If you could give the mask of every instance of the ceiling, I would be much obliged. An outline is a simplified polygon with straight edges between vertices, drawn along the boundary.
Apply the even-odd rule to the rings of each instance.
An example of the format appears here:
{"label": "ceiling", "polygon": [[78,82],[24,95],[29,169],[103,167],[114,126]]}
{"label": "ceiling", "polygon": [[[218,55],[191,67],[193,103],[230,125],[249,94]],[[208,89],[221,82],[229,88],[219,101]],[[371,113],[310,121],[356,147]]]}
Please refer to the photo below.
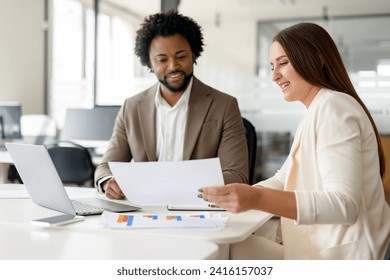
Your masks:
{"label": "ceiling", "polygon": [[[180,0],[178,8],[179,12],[198,21],[203,25],[208,22],[215,23],[216,19],[233,23],[243,21],[261,22],[265,24],[276,24],[272,27],[282,28],[289,24],[287,20],[326,19],[333,23],[332,27],[336,40],[342,41],[343,47],[350,53],[351,59],[359,64],[366,65],[372,62],[372,67],[376,67],[376,62],[383,57],[390,58],[390,4],[390,0],[268,0]],[[174,0],[101,0],[101,2],[113,5],[137,17],[141,20],[146,16],[161,11],[161,1],[176,1]],[[359,23],[359,28],[354,27]]]}
{"label": "ceiling", "polygon": [[[363,15],[390,14],[390,0],[289,0],[195,0],[181,0],[177,10],[197,19],[204,19],[210,17],[214,17],[216,13],[228,19],[251,18],[258,20],[268,20],[286,18],[313,17],[324,16],[324,7],[326,7],[329,16]],[[142,17],[159,11],[161,6],[161,0],[100,0],[103,2],[113,3]]]}

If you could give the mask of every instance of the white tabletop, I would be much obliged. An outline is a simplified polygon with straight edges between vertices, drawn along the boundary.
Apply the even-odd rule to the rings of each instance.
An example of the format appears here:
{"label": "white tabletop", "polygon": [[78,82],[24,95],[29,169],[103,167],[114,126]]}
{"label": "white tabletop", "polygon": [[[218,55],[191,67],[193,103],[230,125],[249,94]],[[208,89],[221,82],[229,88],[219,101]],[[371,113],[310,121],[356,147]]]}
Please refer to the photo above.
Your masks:
{"label": "white tabletop", "polygon": [[[244,240],[248,237],[269,219],[273,215],[260,211],[254,210],[236,214],[225,211],[216,212],[229,217],[226,229],[219,231],[191,230],[183,229],[151,229],[123,230],[128,234],[131,232],[142,235],[164,235],[198,239],[210,241],[219,244],[230,244],[240,242]],[[42,218],[59,214],[59,212],[41,207],[37,206],[29,199],[2,199],[0,206],[0,222],[21,223],[28,223],[34,219]],[[100,215],[94,216],[87,216],[84,222],[70,225],[69,226],[75,229],[83,230],[114,231],[120,232],[120,230],[110,229],[105,228],[99,223]],[[68,194],[70,198],[102,197],[94,188],[66,187]],[[12,193],[21,194],[25,189],[23,185],[15,184],[0,184],[0,200],[2,193],[12,190]],[[166,213],[173,213],[172,211],[168,211],[166,207],[142,207],[141,213],[157,214]],[[174,211],[174,213],[189,213],[189,211]],[[8,209],[14,209],[11,215]],[[126,203],[124,200],[119,202]]]}
{"label": "white tabletop", "polygon": [[[157,240],[165,238],[179,240],[184,243],[209,242],[217,244],[219,248],[218,258],[228,258],[228,245],[245,240],[249,236],[269,219],[272,215],[259,211],[250,211],[238,214],[221,211],[221,215],[229,217],[226,228],[220,231],[185,229],[128,229],[122,230],[105,228],[99,223],[100,216],[87,216],[83,222],[68,225],[61,227],[61,230],[71,231],[74,236],[78,234],[82,240],[84,236],[96,235],[96,239],[103,239],[113,235],[117,238],[127,238],[131,237],[135,240],[141,240],[144,238],[147,240]],[[0,225],[16,227],[27,226],[31,227],[30,222],[32,220],[57,215],[59,212],[38,206],[31,201],[23,185],[13,184],[0,184]],[[67,187],[68,195],[72,198],[101,196],[95,189],[89,188]],[[140,212],[157,214],[170,212],[164,207],[144,207]],[[208,253],[203,257],[207,258],[212,254]],[[188,211],[178,212],[174,213],[189,213]],[[53,241],[58,237],[53,236]],[[11,230],[9,236],[13,235]]]}
{"label": "white tabletop", "polygon": [[68,230],[65,227],[52,229],[39,226],[19,224],[9,225],[0,223],[0,230],[1,234],[0,243],[0,260],[22,260],[26,259],[33,260],[75,260],[79,259],[88,260],[110,259],[113,260],[121,259],[144,260],[150,259],[167,260],[184,260],[211,259],[217,256],[218,250],[218,246],[210,242],[199,240],[188,242],[188,240],[165,236],[154,237],[117,235],[107,232],[99,232],[99,234],[88,232]]}

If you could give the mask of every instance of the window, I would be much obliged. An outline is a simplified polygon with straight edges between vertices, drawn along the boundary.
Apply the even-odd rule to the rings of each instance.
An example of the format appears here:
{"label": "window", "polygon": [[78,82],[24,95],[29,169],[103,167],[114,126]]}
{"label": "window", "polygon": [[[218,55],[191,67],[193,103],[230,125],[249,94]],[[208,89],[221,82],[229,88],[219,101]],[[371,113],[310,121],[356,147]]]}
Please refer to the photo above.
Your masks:
{"label": "window", "polygon": [[50,115],[57,120],[58,125],[62,123],[65,116],[66,108],[71,107],[93,107],[93,68],[93,51],[93,45],[87,43],[86,37],[93,42],[93,23],[91,27],[91,19],[93,19],[93,10],[87,7],[83,2],[76,0],[54,0],[52,3],[52,31],[51,35],[52,41],[50,91],[49,105]]}
{"label": "window", "polygon": [[138,16],[130,11],[114,6],[108,2],[101,1],[99,7],[98,25],[97,66],[97,84],[95,105],[121,105],[125,99],[143,90],[155,82],[154,74],[148,73],[145,67],[141,66],[138,59],[134,53],[135,33],[143,19],[143,17]]}
{"label": "window", "polygon": [[91,108],[97,105],[121,105],[126,98],[137,93],[141,90],[155,82],[154,76],[141,66],[133,51],[134,46],[135,30],[142,19],[137,17],[129,12],[120,9],[102,1],[99,6],[97,45],[97,58],[96,69],[97,73],[96,88],[94,88],[95,62],[95,14],[92,0],[52,0],[52,50],[50,86],[50,114],[56,119],[61,129],[67,108]]}
{"label": "window", "polygon": [[132,25],[117,16],[112,16],[101,14],[99,16],[97,69],[98,77],[97,79],[96,104],[102,105],[113,104],[121,104],[125,98],[129,95],[134,78],[134,56],[132,52],[134,41],[134,31]]}

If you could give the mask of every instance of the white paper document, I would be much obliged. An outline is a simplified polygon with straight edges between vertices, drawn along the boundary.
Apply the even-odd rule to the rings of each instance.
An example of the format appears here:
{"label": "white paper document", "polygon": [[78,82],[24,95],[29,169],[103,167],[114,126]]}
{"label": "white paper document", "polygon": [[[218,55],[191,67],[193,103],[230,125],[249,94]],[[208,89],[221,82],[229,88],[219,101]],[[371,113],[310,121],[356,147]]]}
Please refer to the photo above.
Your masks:
{"label": "white paper document", "polygon": [[137,213],[127,214],[104,211],[100,218],[100,223],[105,227],[115,229],[125,229],[156,228],[178,228],[197,229],[220,230],[225,229],[228,217],[224,217],[220,214],[201,213],[181,214],[159,214]]}
{"label": "white paper document", "polygon": [[224,185],[224,181],[219,158],[206,159],[170,162],[109,162],[109,166],[115,178],[129,202],[132,204],[142,206],[172,206],[176,205],[183,206],[208,206],[207,202],[198,197],[198,191],[201,187],[210,186],[220,186]]}

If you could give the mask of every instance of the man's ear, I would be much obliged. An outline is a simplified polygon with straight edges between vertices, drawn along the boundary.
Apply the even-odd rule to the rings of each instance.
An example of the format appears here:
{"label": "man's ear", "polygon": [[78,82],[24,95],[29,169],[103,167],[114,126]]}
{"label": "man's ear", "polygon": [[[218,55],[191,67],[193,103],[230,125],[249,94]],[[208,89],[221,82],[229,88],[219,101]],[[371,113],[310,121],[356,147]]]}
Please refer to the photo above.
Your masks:
{"label": "man's ear", "polygon": [[147,65],[147,67],[150,73],[154,73],[154,71],[153,66],[152,68],[150,61]]}
{"label": "man's ear", "polygon": [[196,59],[196,57],[194,53],[192,53],[192,56],[194,64],[197,64]]}

